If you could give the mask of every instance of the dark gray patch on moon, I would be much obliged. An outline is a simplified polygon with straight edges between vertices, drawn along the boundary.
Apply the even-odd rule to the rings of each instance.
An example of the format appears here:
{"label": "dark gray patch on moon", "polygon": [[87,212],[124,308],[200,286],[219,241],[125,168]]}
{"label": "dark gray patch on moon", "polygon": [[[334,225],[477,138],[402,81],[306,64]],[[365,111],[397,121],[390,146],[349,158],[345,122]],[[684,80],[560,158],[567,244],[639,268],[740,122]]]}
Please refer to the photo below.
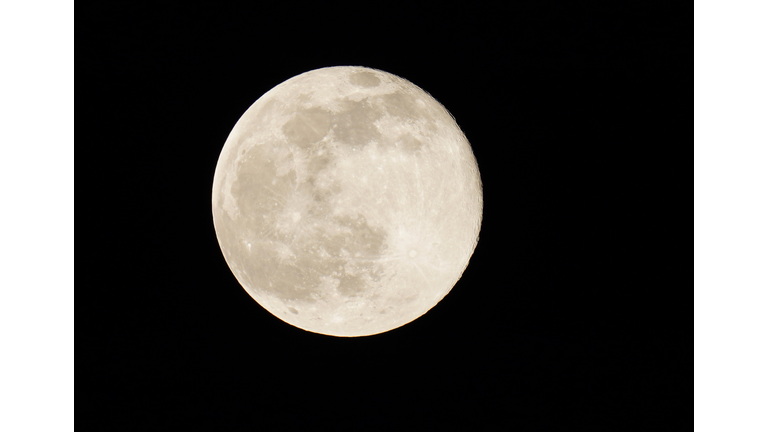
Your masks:
{"label": "dark gray patch on moon", "polygon": [[332,119],[330,112],[318,107],[312,107],[312,108],[301,110],[295,113],[293,117],[283,125],[282,131],[290,141],[304,148],[311,146],[324,138],[330,130]]}
{"label": "dark gray patch on moon", "polygon": [[[286,195],[293,190],[286,180],[295,182],[295,173],[289,172],[281,182],[271,183],[277,176],[275,162],[279,156],[279,151],[283,146],[278,140],[259,146],[250,147],[247,153],[239,159],[235,172],[236,177],[231,187],[231,195],[236,198],[241,215],[238,219],[245,218],[253,223],[261,223],[259,219],[248,216],[261,215],[271,212],[278,206],[284,205]],[[243,220],[243,227],[247,226]]]}
{"label": "dark gray patch on moon", "polygon": [[334,136],[340,141],[356,147],[362,147],[370,141],[381,139],[381,134],[373,123],[381,117],[383,113],[373,107],[366,98],[358,102],[352,101],[345,101],[344,106],[345,109],[334,117]]}
{"label": "dark gray patch on moon", "polygon": [[[222,230],[220,240],[226,244],[225,250],[238,252],[227,255],[227,260],[240,277],[256,290],[271,294],[284,301],[314,302],[328,294],[328,280],[335,280],[337,293],[351,297],[365,295],[371,283],[380,280],[381,275],[376,262],[385,250],[387,234],[383,229],[371,227],[363,217],[334,216],[329,204],[332,195],[341,191],[320,191],[310,182],[296,184],[294,170],[281,177],[277,176],[274,162],[284,151],[285,143],[276,142],[252,148],[240,161],[231,191],[233,197],[237,200],[240,213],[227,224],[226,232]],[[312,167],[312,171],[321,169],[327,162]]]}
{"label": "dark gray patch on moon", "polygon": [[417,153],[422,147],[423,143],[412,135],[404,135],[399,137],[397,141],[397,147],[403,150],[408,153]]}
{"label": "dark gray patch on moon", "polygon": [[339,280],[339,284],[337,288],[340,293],[345,296],[350,297],[354,297],[359,295],[365,292],[365,283],[363,279],[359,276],[355,275],[343,274]]}
{"label": "dark gray patch on moon", "polygon": [[396,92],[394,93],[382,95],[380,98],[387,112],[391,115],[406,120],[419,120],[425,117],[425,112],[416,102],[416,98],[412,95],[401,92]]}
{"label": "dark gray patch on moon", "polygon": [[374,73],[365,71],[353,74],[350,78],[350,82],[355,85],[367,88],[375,87],[380,84],[380,80]]}

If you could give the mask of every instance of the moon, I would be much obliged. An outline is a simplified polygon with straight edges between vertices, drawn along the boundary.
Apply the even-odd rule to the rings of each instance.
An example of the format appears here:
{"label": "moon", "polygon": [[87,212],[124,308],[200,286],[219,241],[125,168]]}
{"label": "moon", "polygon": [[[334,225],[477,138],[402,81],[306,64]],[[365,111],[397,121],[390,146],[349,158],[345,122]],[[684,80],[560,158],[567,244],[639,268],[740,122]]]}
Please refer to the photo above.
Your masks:
{"label": "moon", "polygon": [[482,218],[482,186],[477,163],[469,143],[450,113],[426,92],[405,79],[380,70],[354,66],[338,66],[312,70],[289,79],[264,94],[240,118],[224,143],[213,178],[212,207],[215,232],[224,257],[237,280],[253,299],[273,315],[291,325],[315,333],[345,337],[373,335],[401,327],[428,312],[452,289],[466,268],[477,244]]}

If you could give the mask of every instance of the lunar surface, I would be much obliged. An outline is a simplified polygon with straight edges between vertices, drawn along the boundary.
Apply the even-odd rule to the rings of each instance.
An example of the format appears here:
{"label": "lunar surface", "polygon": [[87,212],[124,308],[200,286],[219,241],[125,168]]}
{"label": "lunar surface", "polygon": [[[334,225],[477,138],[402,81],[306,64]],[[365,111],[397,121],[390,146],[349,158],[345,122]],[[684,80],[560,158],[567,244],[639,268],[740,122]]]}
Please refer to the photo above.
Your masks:
{"label": "lunar surface", "polygon": [[430,95],[405,79],[379,70],[346,66],[315,69],[283,82],[259,98],[236,123],[221,152],[213,180],[212,209],[216,234],[226,262],[241,285],[266,310],[289,324],[311,332],[337,336],[363,336],[385,332],[411,322],[431,309],[451,290],[467,266],[478,239],[482,215],[482,189],[477,163],[467,140],[448,111]]}

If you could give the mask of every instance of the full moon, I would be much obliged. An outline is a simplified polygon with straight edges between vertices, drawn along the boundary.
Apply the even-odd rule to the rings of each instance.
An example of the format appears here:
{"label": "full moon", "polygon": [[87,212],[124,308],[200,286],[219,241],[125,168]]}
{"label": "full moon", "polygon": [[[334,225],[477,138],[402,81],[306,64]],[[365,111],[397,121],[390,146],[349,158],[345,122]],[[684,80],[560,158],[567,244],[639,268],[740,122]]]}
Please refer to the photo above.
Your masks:
{"label": "full moon", "polygon": [[315,333],[344,337],[373,335],[398,328],[422,316],[444,298],[461,277],[478,242],[483,205],[480,175],[470,144],[449,112],[428,93],[401,77],[366,67],[338,66],[309,71],[282,82],[258,99],[240,118],[226,140],[217,163],[213,183],[212,208],[215,231],[225,259],[235,277],[252,298],[273,315],[291,325]]}

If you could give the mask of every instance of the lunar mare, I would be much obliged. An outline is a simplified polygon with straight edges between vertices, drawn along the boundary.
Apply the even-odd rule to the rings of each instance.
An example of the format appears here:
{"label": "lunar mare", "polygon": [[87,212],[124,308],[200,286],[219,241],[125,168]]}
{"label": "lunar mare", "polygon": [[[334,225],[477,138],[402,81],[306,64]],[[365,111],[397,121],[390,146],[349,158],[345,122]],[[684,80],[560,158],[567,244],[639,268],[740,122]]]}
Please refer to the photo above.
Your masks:
{"label": "lunar mare", "polygon": [[281,83],[258,99],[236,123],[222,150],[214,175],[212,205],[215,231],[226,262],[241,285],[265,309],[288,324],[313,332],[337,336],[363,336],[385,332],[415,320],[437,304],[452,288],[463,273],[476,246],[482,215],[482,188],[477,164],[468,142],[449,112],[426,92],[400,77],[375,69],[345,66],[312,70]]}

